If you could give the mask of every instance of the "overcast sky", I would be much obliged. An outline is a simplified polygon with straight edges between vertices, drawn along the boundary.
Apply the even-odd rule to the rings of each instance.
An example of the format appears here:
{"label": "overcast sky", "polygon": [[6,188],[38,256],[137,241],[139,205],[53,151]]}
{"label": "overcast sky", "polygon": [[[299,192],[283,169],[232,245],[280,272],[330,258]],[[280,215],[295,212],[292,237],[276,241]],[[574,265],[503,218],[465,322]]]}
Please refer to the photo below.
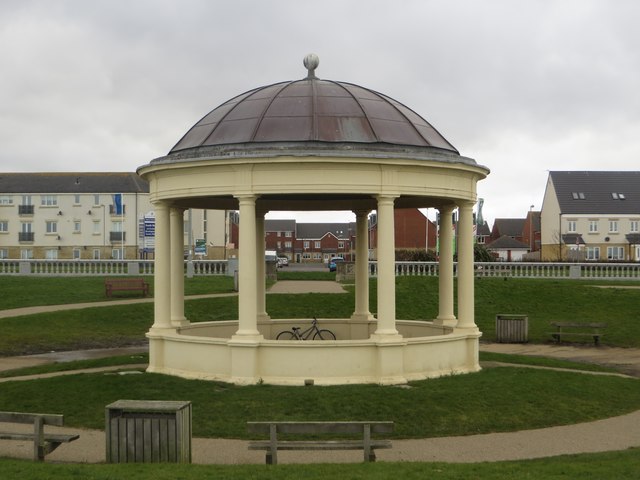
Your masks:
{"label": "overcast sky", "polygon": [[491,169],[491,173],[478,187],[480,197],[485,198],[483,214],[491,226],[495,218],[524,217],[532,204],[539,211],[549,170],[640,170],[640,0],[470,0],[466,1],[286,0],[221,1],[207,0],[1,0],[0,5],[0,170],[15,172],[62,171],[131,171],[166,153],[195,122],[212,109],[240,93],[256,87],[307,76],[301,59],[312,51],[320,57],[318,77],[357,84],[384,93],[412,108],[438,129],[464,155]]}

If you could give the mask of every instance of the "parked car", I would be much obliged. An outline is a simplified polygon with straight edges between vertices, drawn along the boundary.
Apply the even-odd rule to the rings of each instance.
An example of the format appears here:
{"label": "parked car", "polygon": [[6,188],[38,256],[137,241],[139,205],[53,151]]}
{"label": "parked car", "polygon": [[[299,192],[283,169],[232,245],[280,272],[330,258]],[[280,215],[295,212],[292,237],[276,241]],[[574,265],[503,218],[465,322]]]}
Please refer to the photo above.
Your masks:
{"label": "parked car", "polygon": [[277,266],[280,267],[287,267],[288,265],[288,258],[286,257],[278,257],[277,260]]}
{"label": "parked car", "polygon": [[344,259],[341,257],[334,257],[329,260],[328,265],[330,273],[331,272],[335,272],[337,267],[337,263],[344,262]]}

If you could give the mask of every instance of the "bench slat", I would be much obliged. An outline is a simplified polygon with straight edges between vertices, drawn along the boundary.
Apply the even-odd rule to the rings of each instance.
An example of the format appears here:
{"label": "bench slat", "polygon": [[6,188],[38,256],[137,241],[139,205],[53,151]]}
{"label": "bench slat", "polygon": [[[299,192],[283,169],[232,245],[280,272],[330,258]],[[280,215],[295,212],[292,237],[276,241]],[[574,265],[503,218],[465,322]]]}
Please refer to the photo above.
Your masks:
{"label": "bench slat", "polygon": [[33,424],[37,418],[42,417],[44,425],[64,426],[64,419],[63,415],[57,414],[37,414],[13,412],[0,412],[0,422],[10,423]]}
{"label": "bench slat", "polygon": [[392,421],[370,422],[362,421],[364,422],[247,422],[248,432],[256,434],[269,434],[270,430],[270,425],[275,424],[278,433],[293,434],[327,434],[331,433],[340,434],[358,434],[363,433],[364,425],[370,425],[371,433],[393,433],[394,425]]}
{"label": "bench slat", "polygon": [[[52,434],[46,433],[43,438],[46,442],[59,443],[67,443],[75,440],[79,438],[79,434]],[[35,435],[31,433],[5,432],[0,432],[0,439],[5,440],[24,440],[31,441],[35,440]]]}
{"label": "bench slat", "polygon": [[560,328],[606,328],[608,324],[604,323],[587,323],[565,322],[552,322],[551,325]]}
{"label": "bench slat", "polygon": [[[364,448],[364,442],[360,441],[277,441],[277,450],[360,450]],[[271,446],[270,441],[254,441],[249,444],[249,450],[270,450]],[[372,440],[370,443],[370,448],[375,449],[383,449],[392,448],[392,443],[388,440]]]}

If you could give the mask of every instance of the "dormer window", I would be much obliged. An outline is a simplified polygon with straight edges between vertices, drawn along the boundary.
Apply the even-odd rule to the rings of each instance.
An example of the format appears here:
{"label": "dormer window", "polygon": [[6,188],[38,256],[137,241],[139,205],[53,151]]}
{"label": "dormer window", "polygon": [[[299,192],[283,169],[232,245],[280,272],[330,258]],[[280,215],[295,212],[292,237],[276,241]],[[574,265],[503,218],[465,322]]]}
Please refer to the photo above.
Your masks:
{"label": "dormer window", "polygon": [[615,200],[625,200],[626,197],[625,196],[623,193],[612,192],[612,198]]}
{"label": "dormer window", "polygon": [[573,199],[577,200],[580,199],[585,199],[585,194],[582,192],[572,192],[572,195]]}

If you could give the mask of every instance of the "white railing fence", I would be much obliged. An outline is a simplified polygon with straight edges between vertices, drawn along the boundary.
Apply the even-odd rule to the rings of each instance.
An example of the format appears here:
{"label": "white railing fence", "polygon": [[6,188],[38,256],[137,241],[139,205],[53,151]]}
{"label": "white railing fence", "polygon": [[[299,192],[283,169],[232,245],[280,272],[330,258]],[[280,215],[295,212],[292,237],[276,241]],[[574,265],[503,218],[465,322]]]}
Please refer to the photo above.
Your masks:
{"label": "white railing fence", "polygon": [[[54,276],[77,275],[93,276],[112,275],[154,275],[154,260],[6,260],[2,259],[0,263],[0,275],[49,275]],[[194,275],[200,276],[209,275],[227,275],[227,260],[203,260],[192,262]],[[185,260],[185,273],[188,268],[188,262]]]}
{"label": "white railing fence", "polygon": [[[640,263],[582,263],[576,264],[558,263],[524,262],[475,262],[475,277],[497,277],[575,279],[627,279],[640,280]],[[435,262],[396,262],[395,270],[397,276],[439,276],[439,264]],[[370,262],[370,276],[377,276],[377,262]],[[454,274],[457,274],[457,263],[454,263]]]}
{"label": "white railing fence", "polygon": [[[566,263],[516,262],[476,262],[475,267],[475,277],[497,277],[575,279],[627,279],[640,280],[640,263]],[[108,275],[154,275],[154,260],[14,260],[0,259],[0,275],[49,275],[54,276],[77,275],[95,276]],[[227,260],[193,260],[190,265],[185,260],[185,271],[196,276],[225,275],[234,275]],[[439,264],[436,262],[396,262],[396,276],[439,276]],[[371,277],[377,276],[377,262],[371,260],[369,269]],[[458,264],[454,263],[454,275]]]}

